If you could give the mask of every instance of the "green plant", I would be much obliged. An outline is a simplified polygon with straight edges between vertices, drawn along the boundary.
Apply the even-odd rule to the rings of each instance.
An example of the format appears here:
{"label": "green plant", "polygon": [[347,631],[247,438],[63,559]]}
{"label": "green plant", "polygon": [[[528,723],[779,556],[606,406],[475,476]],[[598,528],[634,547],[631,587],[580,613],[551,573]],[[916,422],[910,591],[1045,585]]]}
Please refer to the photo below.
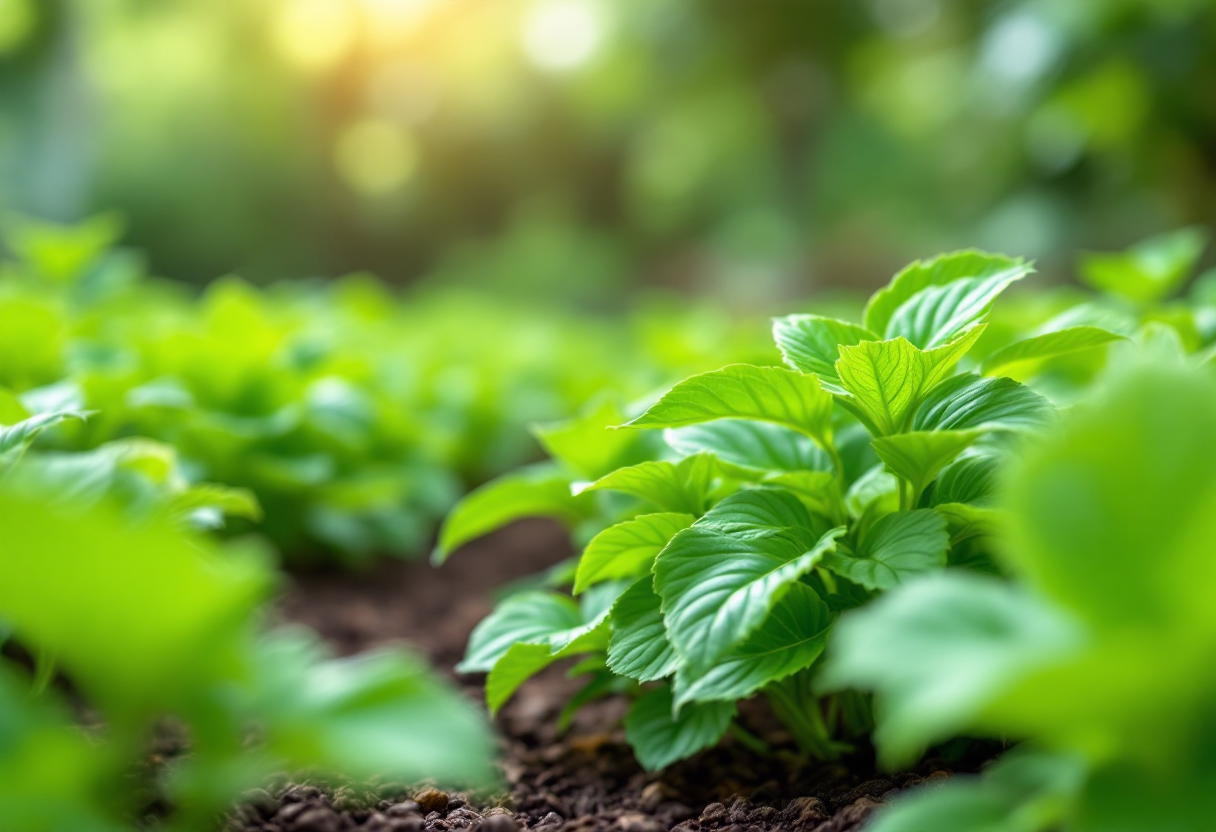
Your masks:
{"label": "green plant", "polygon": [[[995,517],[988,505],[994,471],[1004,466],[1020,435],[1054,421],[1053,407],[1043,397],[1008,377],[958,373],[956,368],[985,330],[989,309],[1006,287],[1030,273],[1030,265],[1007,257],[966,250],[910,265],[871,298],[861,324],[810,314],[776,319],[772,333],[788,367],[735,365],[685,379],[626,423],[619,405],[600,401],[578,419],[537,432],[554,462],[500,479],[469,495],[447,518],[436,555],[440,561],[464,542],[520,516],[544,513],[569,523],[586,545],[577,563],[549,575],[550,584],[570,585],[579,602],[559,591],[537,590],[507,598],[474,632],[461,670],[488,672],[487,701],[495,711],[527,677],[560,658],[583,656],[574,672],[591,674],[585,691],[573,704],[615,689],[639,692],[624,725],[642,765],[656,769],[718,741],[731,728],[737,700],[762,692],[808,754],[833,759],[870,728],[869,702],[851,692],[816,698],[812,691],[820,654],[837,615],[918,576],[952,565],[995,571],[989,550]],[[641,429],[663,430],[662,441]]]}
{"label": "green plant", "polygon": [[[261,784],[274,772],[306,770],[320,776],[431,778],[478,783],[489,779],[490,733],[475,708],[410,654],[389,650],[341,660],[330,658],[312,635],[303,629],[265,630],[261,610],[276,581],[267,551],[244,541],[221,546],[194,530],[200,508],[249,511],[249,495],[212,486],[181,487],[165,448],[118,443],[80,454],[23,452],[38,430],[81,414],[51,411],[0,428],[0,641],[19,647],[0,660],[0,813],[5,827],[24,832],[114,832],[131,828],[157,805],[160,830],[210,830],[244,790]],[[165,733],[184,738],[188,752],[155,765],[150,743]],[[0,394],[4,424],[13,414],[12,397]],[[33,655],[32,668],[19,658]]]}
{"label": "green plant", "polygon": [[1053,436],[1030,449],[1002,495],[1010,532],[1000,558],[1016,580],[1008,582],[962,573],[934,575],[901,587],[867,608],[843,617],[833,636],[822,684],[875,691],[878,749],[889,766],[909,762],[927,745],[961,733],[1029,741],[978,778],[965,778],[903,798],[873,825],[875,832],[990,830],[994,832],[1111,832],[1142,829],[1207,830],[1216,816],[1216,708],[1216,677],[1210,657],[1216,652],[1216,557],[1216,382],[1209,367],[1151,340],[1139,353],[1128,350]]}
{"label": "green plant", "polygon": [[[26,412],[93,411],[91,419],[65,422],[39,436],[43,450],[89,451],[137,436],[163,443],[184,483],[221,482],[253,493],[266,514],[257,527],[289,561],[360,564],[381,553],[407,555],[425,548],[442,513],[467,489],[532,458],[539,452],[523,425],[565,415],[602,388],[620,389],[630,395],[732,355],[751,355],[734,322],[706,306],[690,310],[651,305],[620,321],[431,286],[398,295],[368,276],[258,288],[233,277],[217,281],[196,296],[184,286],[146,276],[139,258],[112,246],[121,229],[111,216],[68,227],[14,220],[4,229],[15,259],[0,265],[0,380]],[[237,535],[253,527],[243,516],[229,524]]]}

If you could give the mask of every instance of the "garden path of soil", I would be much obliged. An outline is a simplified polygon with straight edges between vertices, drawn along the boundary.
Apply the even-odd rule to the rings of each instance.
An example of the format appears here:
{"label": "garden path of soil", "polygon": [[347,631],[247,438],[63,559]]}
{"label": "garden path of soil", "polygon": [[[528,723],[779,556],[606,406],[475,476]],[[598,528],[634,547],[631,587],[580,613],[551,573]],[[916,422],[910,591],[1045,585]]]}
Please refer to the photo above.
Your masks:
{"label": "garden path of soil", "polygon": [[[232,832],[514,832],[518,829],[561,832],[844,832],[861,829],[872,812],[899,789],[951,773],[943,763],[926,762],[915,771],[889,776],[876,774],[868,759],[849,760],[849,765],[804,764],[787,751],[759,755],[731,739],[661,773],[644,773],[634,760],[619,725],[626,702],[613,698],[584,707],[566,734],[556,731],[557,716],[576,685],[555,667],[525,685],[499,716],[507,794],[480,797],[415,787],[396,795],[296,784],[257,793],[228,820]],[[365,575],[309,574],[297,575],[281,605],[282,617],[315,627],[339,653],[347,654],[385,643],[406,641],[428,655],[437,668],[447,672],[461,657],[470,630],[491,608],[494,592],[507,583],[535,573],[571,555],[563,530],[544,521],[525,521],[466,547],[439,570],[422,561],[383,563]],[[741,709],[743,724],[776,748],[791,748],[789,738],[762,708],[746,702]],[[483,676],[457,678],[471,697],[480,698]]]}

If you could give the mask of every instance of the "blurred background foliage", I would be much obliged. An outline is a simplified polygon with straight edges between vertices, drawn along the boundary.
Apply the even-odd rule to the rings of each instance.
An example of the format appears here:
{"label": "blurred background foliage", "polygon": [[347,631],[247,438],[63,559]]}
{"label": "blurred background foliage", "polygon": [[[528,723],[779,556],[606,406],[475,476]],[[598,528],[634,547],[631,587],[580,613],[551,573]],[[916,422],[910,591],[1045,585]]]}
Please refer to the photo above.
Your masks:
{"label": "blurred background foliage", "polygon": [[1216,5],[1210,0],[664,0],[0,0],[0,208],[65,222],[113,208],[128,221],[127,241],[147,252],[155,272],[200,282],[235,270],[251,281],[370,270],[389,280],[487,287],[515,295],[607,309],[644,284],[711,293],[757,310],[826,287],[876,285],[909,258],[970,244],[1039,258],[1045,270],[1063,272],[1077,248],[1119,248],[1152,232],[1216,217]]}

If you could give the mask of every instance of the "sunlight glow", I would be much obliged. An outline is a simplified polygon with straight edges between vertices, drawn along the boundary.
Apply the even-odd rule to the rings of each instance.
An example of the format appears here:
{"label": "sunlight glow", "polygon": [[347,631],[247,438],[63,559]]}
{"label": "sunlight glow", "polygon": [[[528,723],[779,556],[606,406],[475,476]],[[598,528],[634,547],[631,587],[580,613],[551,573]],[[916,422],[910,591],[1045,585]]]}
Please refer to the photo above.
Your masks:
{"label": "sunlight glow", "polygon": [[524,53],[537,67],[547,70],[560,71],[573,69],[584,64],[594,56],[602,43],[604,24],[596,5],[588,0],[545,0],[535,5],[524,20],[521,34]]}
{"label": "sunlight glow", "polygon": [[285,58],[299,68],[310,71],[322,71],[335,65],[352,49],[358,33],[358,17],[347,0],[290,0],[282,8],[274,25],[273,36],[276,47]]}

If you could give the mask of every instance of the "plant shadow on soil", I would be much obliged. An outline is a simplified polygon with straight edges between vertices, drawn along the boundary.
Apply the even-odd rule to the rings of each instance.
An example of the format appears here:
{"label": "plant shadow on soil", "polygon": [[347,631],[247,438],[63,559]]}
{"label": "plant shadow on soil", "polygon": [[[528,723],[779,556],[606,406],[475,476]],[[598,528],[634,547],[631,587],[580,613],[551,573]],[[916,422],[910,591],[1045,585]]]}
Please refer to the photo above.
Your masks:
{"label": "plant shadow on soil", "polygon": [[[741,704],[741,722],[778,751],[762,755],[731,739],[657,774],[644,772],[635,761],[619,726],[627,703],[618,697],[586,705],[565,734],[556,729],[559,713],[579,684],[564,677],[564,667],[554,667],[524,685],[498,717],[506,793],[485,796],[448,792],[439,783],[366,789],[283,782],[253,794],[227,821],[231,832],[453,832],[511,832],[523,828],[554,832],[720,832],[846,832],[863,828],[868,817],[895,793],[916,783],[944,778],[955,770],[974,770],[994,754],[996,746],[972,746],[960,760],[928,759],[913,771],[890,775],[875,772],[871,753],[835,764],[805,762],[793,754],[789,736],[757,701]],[[314,627],[341,655],[388,643],[407,643],[426,654],[437,668],[456,678],[469,696],[480,700],[483,676],[455,677],[450,668],[461,658],[470,631],[491,609],[495,593],[507,584],[556,564],[572,554],[565,531],[548,521],[529,519],[469,545],[438,570],[424,560],[383,562],[364,574],[308,573],[294,575],[280,606],[281,618]]]}

